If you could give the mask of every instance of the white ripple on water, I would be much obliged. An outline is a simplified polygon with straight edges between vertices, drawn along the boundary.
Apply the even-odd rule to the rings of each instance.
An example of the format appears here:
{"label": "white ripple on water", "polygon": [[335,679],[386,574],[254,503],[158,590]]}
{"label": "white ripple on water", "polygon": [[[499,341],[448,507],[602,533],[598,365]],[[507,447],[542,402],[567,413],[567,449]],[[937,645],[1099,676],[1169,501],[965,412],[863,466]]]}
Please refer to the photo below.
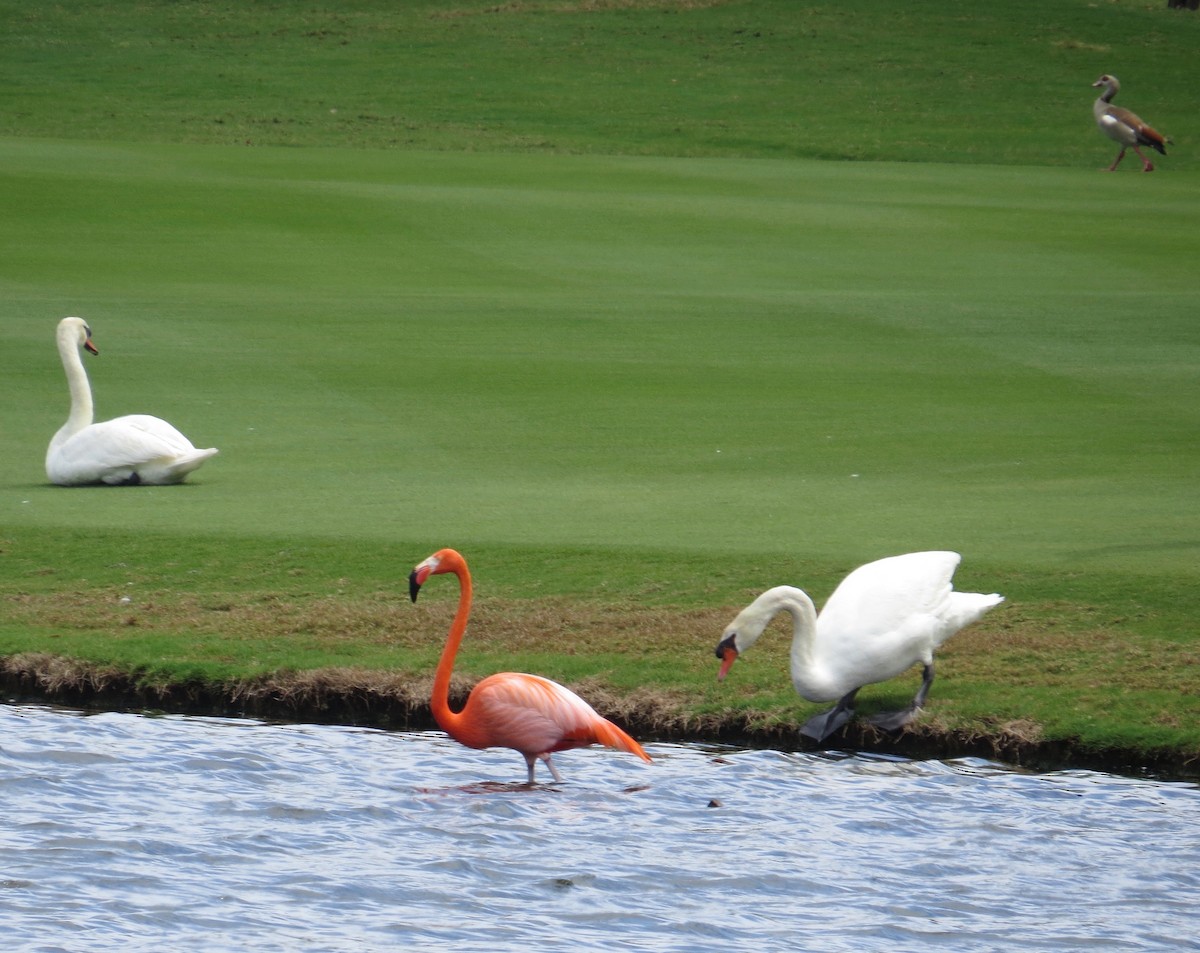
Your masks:
{"label": "white ripple on water", "polygon": [[978,759],[943,763],[651,744],[652,765],[596,748],[559,755],[567,783],[530,789],[517,785],[525,766],[513,752],[464,750],[441,735],[207,719],[110,714],[86,716],[46,708],[0,706],[0,915],[7,950],[387,950],[439,945],[451,951],[594,951],[954,950],[1200,949],[1191,934],[1200,888],[1200,792],[1195,787],[1080,772],[1026,775]]}

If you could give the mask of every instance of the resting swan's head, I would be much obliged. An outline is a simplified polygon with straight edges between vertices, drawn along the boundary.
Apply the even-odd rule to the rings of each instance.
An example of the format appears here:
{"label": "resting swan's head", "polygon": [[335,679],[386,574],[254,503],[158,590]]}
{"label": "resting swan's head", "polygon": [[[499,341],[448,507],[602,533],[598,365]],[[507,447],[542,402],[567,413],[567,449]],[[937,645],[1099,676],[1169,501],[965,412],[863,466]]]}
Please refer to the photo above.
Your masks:
{"label": "resting swan's head", "polygon": [[77,317],[66,317],[60,321],[58,331],[58,339],[60,343],[65,342],[71,347],[76,349],[82,347],[93,354],[98,354],[98,350],[91,340],[91,331],[84,319]]}

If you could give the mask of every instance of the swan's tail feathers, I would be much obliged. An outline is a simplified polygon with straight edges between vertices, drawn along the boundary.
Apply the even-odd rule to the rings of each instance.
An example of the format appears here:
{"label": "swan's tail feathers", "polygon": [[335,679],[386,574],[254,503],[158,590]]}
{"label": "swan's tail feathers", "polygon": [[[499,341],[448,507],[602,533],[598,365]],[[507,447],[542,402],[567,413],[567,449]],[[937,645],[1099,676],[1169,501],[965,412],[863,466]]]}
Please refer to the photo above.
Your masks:
{"label": "swan's tail feathers", "polygon": [[183,482],[189,474],[201,466],[205,461],[219,452],[217,448],[207,448],[188,451],[147,466],[138,468],[143,482],[166,484]]}
{"label": "swan's tail feathers", "polygon": [[219,452],[217,448],[207,448],[205,449],[197,449],[191,452],[182,454],[173,461],[170,468],[172,472],[178,474],[182,478],[202,465],[205,461]]}
{"label": "swan's tail feathers", "polygon": [[650,762],[651,758],[647,755],[638,742],[624,731],[611,722],[605,719],[599,719],[593,727],[596,742],[614,749],[634,754],[646,762]]}
{"label": "swan's tail feathers", "polygon": [[978,620],[991,609],[1004,601],[1004,597],[997,593],[986,594],[965,592],[951,592],[951,616],[949,620],[952,627],[951,631],[957,631]]}
{"label": "swan's tail feathers", "polygon": [[1005,601],[1005,597],[997,593],[993,593],[984,595],[979,594],[980,615],[997,605]]}

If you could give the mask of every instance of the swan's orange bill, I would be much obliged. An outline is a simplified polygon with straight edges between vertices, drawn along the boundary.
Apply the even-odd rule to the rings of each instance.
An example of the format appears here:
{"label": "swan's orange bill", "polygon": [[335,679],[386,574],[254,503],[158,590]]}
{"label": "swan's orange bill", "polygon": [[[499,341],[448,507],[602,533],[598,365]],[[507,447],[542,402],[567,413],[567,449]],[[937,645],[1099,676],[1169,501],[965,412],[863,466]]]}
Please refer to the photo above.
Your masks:
{"label": "swan's orange bill", "polygon": [[723,652],[721,665],[718,674],[718,681],[724,680],[738,656],[738,650],[731,645],[727,645]]}

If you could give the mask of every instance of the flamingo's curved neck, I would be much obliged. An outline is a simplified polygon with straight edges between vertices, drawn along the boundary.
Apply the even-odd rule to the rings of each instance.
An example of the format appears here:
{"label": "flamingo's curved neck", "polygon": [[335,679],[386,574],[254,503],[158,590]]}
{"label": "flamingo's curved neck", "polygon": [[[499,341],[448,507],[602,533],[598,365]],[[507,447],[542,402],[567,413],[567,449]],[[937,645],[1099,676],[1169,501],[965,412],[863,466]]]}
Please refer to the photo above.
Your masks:
{"label": "flamingo's curved neck", "polygon": [[458,578],[460,586],[459,604],[451,625],[444,648],[435,673],[431,699],[431,709],[435,720],[442,729],[453,736],[462,714],[452,711],[449,704],[449,690],[454,662],[465,633],[472,602],[472,585],[470,573],[465,565],[457,565],[452,570]]}
{"label": "flamingo's curved neck", "polygon": [[80,356],[78,344],[65,335],[60,334],[58,341],[60,355],[68,381],[70,394],[71,406],[68,419],[63,429],[70,435],[90,425],[93,420],[93,401],[87,375]]}

